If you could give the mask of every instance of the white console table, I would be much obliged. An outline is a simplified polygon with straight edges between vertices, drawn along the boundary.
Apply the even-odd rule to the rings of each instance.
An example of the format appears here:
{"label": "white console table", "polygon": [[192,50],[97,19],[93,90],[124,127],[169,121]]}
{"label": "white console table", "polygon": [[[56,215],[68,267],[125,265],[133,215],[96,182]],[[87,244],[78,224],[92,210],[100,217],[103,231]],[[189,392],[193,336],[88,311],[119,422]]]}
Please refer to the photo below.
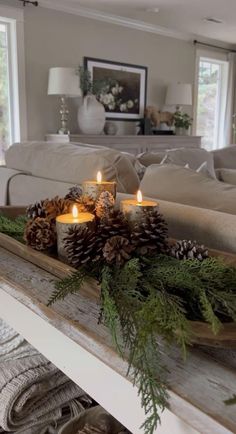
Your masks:
{"label": "white console table", "polygon": [[148,136],[140,135],[134,136],[136,135],[113,136],[105,135],[76,135],[70,134],[70,142],[79,142],[97,145],[107,146],[108,147],[136,154],[143,152],[149,151],[170,149],[184,147],[188,147],[201,148],[201,136],[182,136],[154,135]]}
{"label": "white console table", "polygon": [[132,153],[136,155],[143,152],[150,151],[156,151],[183,147],[194,148],[201,148],[201,136],[175,136],[161,135],[163,136],[155,135],[148,136],[130,135],[119,136],[99,135],[78,135],[74,134],[68,135],[48,134],[44,137],[46,141],[65,143],[71,142],[78,143],[83,143],[104,146],[126,152]]}

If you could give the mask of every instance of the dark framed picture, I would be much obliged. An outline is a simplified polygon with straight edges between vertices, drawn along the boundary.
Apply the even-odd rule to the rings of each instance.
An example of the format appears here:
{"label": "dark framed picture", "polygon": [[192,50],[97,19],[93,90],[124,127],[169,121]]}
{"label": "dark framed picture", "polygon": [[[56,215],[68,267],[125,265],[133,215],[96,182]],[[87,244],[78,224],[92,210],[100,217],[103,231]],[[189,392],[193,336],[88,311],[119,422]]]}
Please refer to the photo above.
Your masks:
{"label": "dark framed picture", "polygon": [[146,105],[147,89],[147,77],[148,71],[147,67],[128,64],[93,58],[85,57],[84,60],[84,65],[91,75],[92,81],[101,82],[105,82],[101,92],[97,95],[97,99],[104,105],[107,119],[136,121],[143,118]]}

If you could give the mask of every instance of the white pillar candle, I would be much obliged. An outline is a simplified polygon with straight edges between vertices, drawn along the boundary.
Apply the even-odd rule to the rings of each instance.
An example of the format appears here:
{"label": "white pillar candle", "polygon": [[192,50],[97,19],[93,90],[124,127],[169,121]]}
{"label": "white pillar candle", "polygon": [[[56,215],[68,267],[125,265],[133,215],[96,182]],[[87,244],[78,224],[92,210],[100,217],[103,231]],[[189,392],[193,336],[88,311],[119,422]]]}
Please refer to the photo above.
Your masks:
{"label": "white pillar candle", "polygon": [[64,240],[67,235],[69,229],[75,226],[84,227],[88,226],[92,224],[95,218],[93,214],[87,212],[83,212],[79,213],[76,205],[73,205],[72,212],[73,213],[61,215],[56,218],[57,241],[57,245],[58,255],[61,259],[67,260],[67,254],[65,248],[65,242]]}
{"label": "white pillar candle", "polygon": [[137,193],[137,198],[135,199],[130,199],[122,200],[121,203],[121,210],[123,213],[125,217],[130,223],[132,225],[141,221],[142,217],[150,210],[154,209],[158,209],[159,205],[158,202],[154,201],[147,200],[143,200],[141,191],[139,190]]}
{"label": "white pillar candle", "polygon": [[97,174],[97,181],[84,181],[82,185],[83,193],[83,195],[91,197],[94,201],[97,201],[101,193],[107,191],[111,193],[113,196],[115,200],[116,196],[116,182],[109,181],[103,181],[101,172],[99,171]]}

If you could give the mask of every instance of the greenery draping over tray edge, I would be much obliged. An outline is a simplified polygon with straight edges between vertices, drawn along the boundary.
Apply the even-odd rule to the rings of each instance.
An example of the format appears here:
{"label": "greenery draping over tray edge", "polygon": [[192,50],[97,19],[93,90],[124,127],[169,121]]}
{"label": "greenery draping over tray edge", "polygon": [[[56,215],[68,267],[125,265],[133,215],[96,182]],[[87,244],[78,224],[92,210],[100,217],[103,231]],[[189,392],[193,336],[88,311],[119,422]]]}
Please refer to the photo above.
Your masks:
{"label": "greenery draping over tray edge", "polygon": [[[85,281],[92,276],[101,286],[101,308],[99,320],[108,327],[117,350],[122,357],[128,360],[128,374],[137,388],[147,417],[143,424],[144,434],[152,434],[160,421],[160,413],[168,406],[167,379],[167,372],[162,360],[162,351],[157,339],[157,335],[161,336],[166,343],[177,343],[181,348],[185,359],[187,346],[191,344],[191,327],[189,321],[206,321],[216,335],[224,322],[236,322],[236,268],[224,263],[222,259],[207,257],[205,248],[192,242],[180,242],[170,248],[164,220],[159,213],[151,214],[137,226],[131,230],[121,214],[111,206],[112,198],[106,197],[95,206],[88,198],[84,198],[79,190],[73,189],[65,199],[56,198],[32,205],[28,210],[28,223],[24,217],[12,221],[0,215],[0,231],[18,239],[23,235],[28,245],[34,240],[34,248],[40,249],[48,247],[52,248],[55,241],[55,216],[68,211],[69,202],[76,201],[80,209],[86,209],[97,214],[96,224],[91,233],[71,229],[66,238],[68,256],[72,265],[77,268],[76,272],[64,279],[56,282],[55,289],[49,300],[49,305],[79,290]],[[88,257],[85,253],[86,241],[88,249]],[[40,242],[40,237],[44,237],[44,241]]]}

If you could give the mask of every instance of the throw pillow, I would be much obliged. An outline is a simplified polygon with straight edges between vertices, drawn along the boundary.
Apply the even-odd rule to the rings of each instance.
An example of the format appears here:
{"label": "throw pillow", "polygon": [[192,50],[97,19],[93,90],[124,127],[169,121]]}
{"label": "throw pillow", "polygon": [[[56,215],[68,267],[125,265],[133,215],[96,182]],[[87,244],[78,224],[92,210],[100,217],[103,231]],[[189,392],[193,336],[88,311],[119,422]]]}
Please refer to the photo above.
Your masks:
{"label": "throw pillow", "polygon": [[236,169],[231,169],[221,168],[223,169],[218,169],[216,170],[218,177],[219,180],[225,183],[231,184],[232,185],[236,185]]}
{"label": "throw pillow", "polygon": [[166,151],[166,155],[160,164],[172,164],[180,166],[184,166],[187,164],[189,164],[190,169],[197,170],[202,164],[206,162],[208,172],[209,172],[212,178],[216,179],[214,167],[214,159],[212,154],[203,149],[199,149],[191,148],[190,149],[184,148],[175,149]]}

